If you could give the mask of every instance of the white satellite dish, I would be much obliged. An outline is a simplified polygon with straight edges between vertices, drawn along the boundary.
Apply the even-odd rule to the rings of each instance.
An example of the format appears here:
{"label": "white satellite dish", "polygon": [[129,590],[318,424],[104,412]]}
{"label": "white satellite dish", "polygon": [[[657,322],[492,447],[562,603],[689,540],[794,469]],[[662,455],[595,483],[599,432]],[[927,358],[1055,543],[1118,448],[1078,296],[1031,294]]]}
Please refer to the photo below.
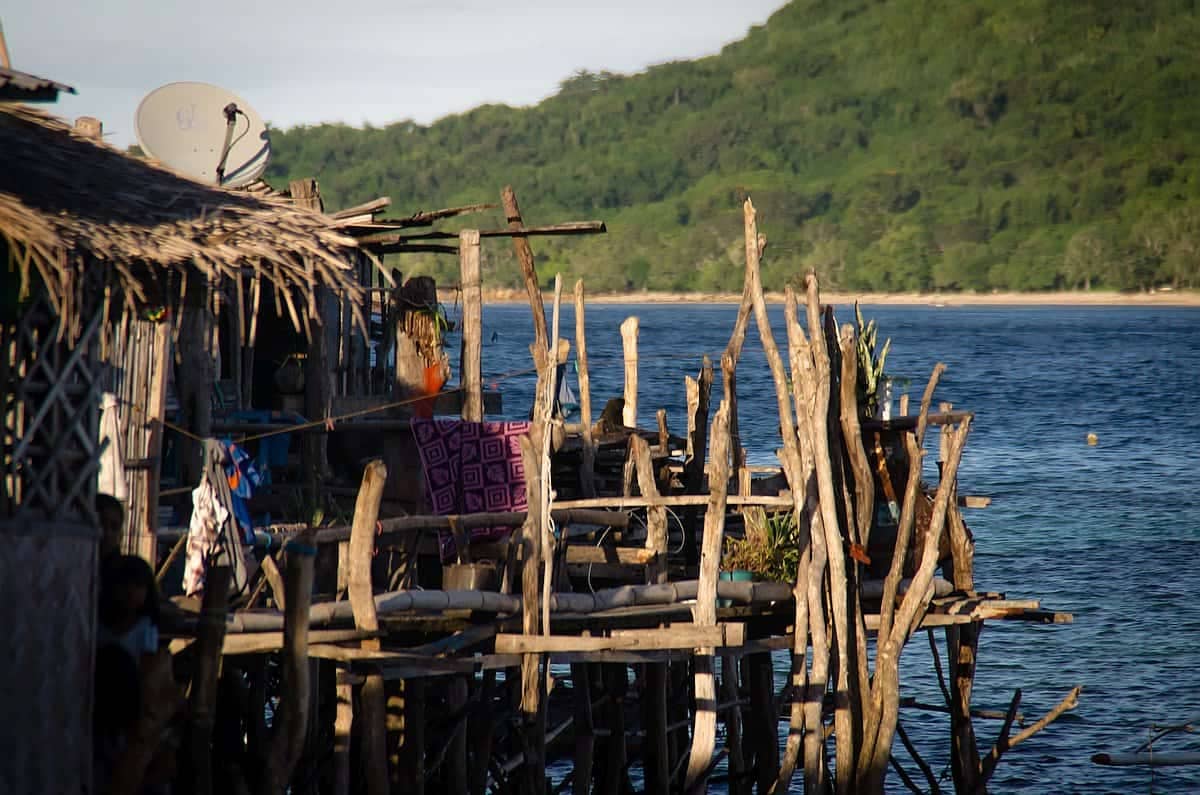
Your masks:
{"label": "white satellite dish", "polygon": [[137,141],[144,152],[172,169],[202,182],[234,188],[250,184],[264,173],[270,154],[270,147],[265,124],[255,111],[239,97],[220,87],[198,82],[175,82],[156,88],[142,100],[134,117]]}

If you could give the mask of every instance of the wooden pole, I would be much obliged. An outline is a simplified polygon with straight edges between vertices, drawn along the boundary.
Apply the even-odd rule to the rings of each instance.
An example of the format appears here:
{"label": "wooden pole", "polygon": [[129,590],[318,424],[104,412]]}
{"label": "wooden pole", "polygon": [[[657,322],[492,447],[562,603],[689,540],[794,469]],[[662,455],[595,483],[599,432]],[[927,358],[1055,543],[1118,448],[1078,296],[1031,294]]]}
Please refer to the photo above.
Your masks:
{"label": "wooden pole", "polygon": [[624,391],[623,424],[627,427],[633,428],[637,427],[638,394],[638,351],[637,347],[639,330],[639,319],[635,316],[631,316],[622,323],[620,329],[623,347],[624,371]]}
{"label": "wooden pole", "polygon": [[[655,555],[654,562],[646,567],[647,584],[667,583],[667,563],[668,541],[667,515],[665,506],[658,505],[647,508],[647,535],[645,548]],[[636,434],[630,437],[631,453],[636,466],[639,489],[643,498],[653,500],[658,499],[659,495],[656,485],[649,447],[646,440]]]}
{"label": "wooden pole", "polygon": [[468,795],[467,734],[467,717],[464,713],[468,708],[468,682],[465,676],[454,676],[447,682],[446,709],[449,716],[464,715],[461,719],[457,720],[445,759],[445,779],[446,791],[455,795]]}
{"label": "wooden pole", "polygon": [[[522,633],[527,636],[539,635],[539,614],[538,605],[540,590],[542,525],[540,491],[541,466],[540,451],[534,449],[534,442],[527,436],[521,436],[520,442],[526,477],[528,497],[528,513],[526,522],[522,529]],[[544,791],[544,760],[542,754],[544,739],[544,706],[542,695],[546,680],[540,674],[541,655],[533,652],[522,655],[521,674],[521,698],[522,728],[526,735],[525,761],[526,765],[525,789],[537,795]]]}
{"label": "wooden pole", "polygon": [[11,68],[11,61],[4,34],[2,24],[0,24],[0,67],[7,68],[5,69]]}
{"label": "wooden pole", "polygon": [[[573,699],[574,729],[575,746],[572,791],[575,795],[590,795],[595,744],[595,735],[593,719],[589,663],[572,663],[571,668],[571,679]],[[665,788],[654,788],[649,791],[665,791]]]}
{"label": "wooden pole", "polygon": [[628,684],[628,668],[622,663],[602,665],[604,680],[609,697],[604,710],[607,720],[608,737],[605,744],[606,751],[605,774],[602,779],[604,785],[601,789],[602,795],[620,795],[626,791],[628,752],[626,740],[624,705]]}
{"label": "wooden pole", "polygon": [[[710,457],[711,467],[709,478],[710,500],[704,523],[700,567],[700,582],[693,620],[699,627],[716,625],[716,589],[724,527],[729,471],[728,403],[722,402],[715,416]],[[716,720],[716,697],[713,666],[713,647],[698,649],[694,659],[696,712],[692,743],[685,781],[685,790],[690,793],[704,791],[714,749]]]}
{"label": "wooden pole", "polygon": [[[535,336],[534,348],[536,357],[550,348],[543,301],[535,265],[534,256],[526,236],[514,235],[512,239],[515,252],[522,269],[522,273],[533,317]],[[506,186],[502,192],[502,204],[510,230],[520,231],[524,228],[523,221],[515,192],[511,186]],[[542,363],[535,358],[535,364],[540,367]]]}
{"label": "wooden pole", "polygon": [[740,697],[740,659],[730,656],[722,656],[721,661],[721,699],[724,703],[734,705],[723,713],[722,719],[725,726],[728,772],[730,780],[729,791],[731,795],[750,795],[750,781],[746,776],[748,756],[754,751],[746,745],[752,745],[745,729],[741,708],[738,704]]}
{"label": "wooden pole", "polygon": [[[309,351],[304,363],[305,375],[305,412],[307,417],[314,420],[328,416],[333,394],[332,376],[335,368],[330,356],[332,347],[328,340],[329,332],[337,325],[330,316],[329,296],[326,288],[314,287],[314,302],[304,322],[309,336]],[[309,434],[304,437],[305,472],[312,500],[320,502],[319,485],[324,479],[329,470],[327,458],[327,437],[323,434]],[[324,212],[317,180],[309,178],[289,182],[289,191],[295,205],[316,212]]]}
{"label": "wooden pole", "polygon": [[146,534],[139,554],[154,566],[157,557],[158,505],[161,480],[161,461],[163,445],[163,423],[165,419],[168,368],[170,364],[171,335],[169,323],[161,322],[154,325],[151,337],[153,348],[150,358],[152,370],[145,416],[147,457],[153,464],[147,474],[145,500]]}
{"label": "wooden pole", "polygon": [[778,706],[775,700],[773,665],[771,655],[767,653],[748,655],[742,659],[749,685],[751,707],[748,714],[748,744],[753,748],[758,792],[766,794],[776,782],[780,766],[778,739]]}
{"label": "wooden pole", "polygon": [[460,380],[463,390],[462,419],[474,422],[483,421],[483,401],[481,356],[482,334],[481,284],[480,265],[480,242],[478,230],[464,230],[459,233],[460,273],[462,291],[462,335],[460,369]]}
{"label": "wooden pole", "polygon": [[[981,761],[971,716],[971,699],[982,623],[947,627],[946,636],[949,665],[951,697],[947,702],[951,712],[951,777],[958,791],[974,791],[985,784],[991,772]],[[948,505],[947,528],[949,532],[952,561],[952,581],[956,590],[974,591],[973,563],[974,559],[974,545],[958,507],[957,484],[951,484],[952,492]],[[943,426],[939,440],[939,471],[944,471],[952,440],[947,426]],[[952,411],[952,404],[943,402],[938,409],[944,413]]]}
{"label": "wooden pole", "polygon": [[[705,355],[698,379],[686,378],[689,434],[688,439],[688,454],[684,466],[685,491],[691,495],[701,494],[703,488],[705,453],[708,442],[709,422],[708,418],[713,374],[712,362]],[[696,541],[698,520],[698,511],[689,510],[684,521],[684,549],[685,561],[690,567],[699,564],[699,553]]]}
{"label": "wooden pole", "polygon": [[[379,626],[371,578],[371,565],[379,509],[388,472],[383,460],[375,459],[366,464],[355,508],[349,545],[349,584],[348,591],[356,629],[363,632],[378,633]],[[363,683],[360,696],[362,725],[361,736],[368,795],[386,795],[388,791],[386,732],[386,700],[383,677],[379,672],[368,673]],[[361,641],[361,648],[377,652],[381,645],[376,638]]]}
{"label": "wooden pole", "polygon": [[229,585],[232,574],[228,567],[212,567],[207,573],[195,648],[195,665],[189,699],[189,730],[190,769],[187,776],[194,782],[192,792],[196,795],[211,795],[213,766],[211,751],[212,735],[221,655],[224,639]]}
{"label": "wooden pole", "polygon": [[575,287],[575,315],[576,361],[577,361],[582,441],[582,465],[580,473],[581,490],[585,498],[595,497],[595,446],[592,434],[592,414],[589,371],[587,363],[584,280],[577,280]]}
{"label": "wooden pole", "polygon": [[350,765],[351,733],[353,721],[353,686],[348,682],[346,672],[339,670],[337,674],[336,694],[337,700],[334,729],[334,795],[350,795]]}
{"label": "wooden pole", "polygon": [[486,795],[489,770],[494,744],[494,736],[498,721],[493,702],[496,685],[496,670],[483,671],[482,679],[476,685],[477,699],[481,708],[472,714],[468,729],[470,758],[468,783],[471,795]]}
{"label": "wooden pole", "polygon": [[285,612],[282,695],[278,710],[266,768],[260,789],[261,795],[277,795],[286,791],[290,777],[303,748],[307,732],[310,704],[310,669],[308,655],[309,614],[313,587],[315,548],[310,533],[304,533],[288,543],[285,584],[287,608]]}
{"label": "wooden pole", "polygon": [[403,704],[403,731],[399,755],[398,775],[400,784],[399,791],[416,795],[422,795],[425,791],[426,768],[425,764],[426,696],[427,680],[418,678],[401,680]]}

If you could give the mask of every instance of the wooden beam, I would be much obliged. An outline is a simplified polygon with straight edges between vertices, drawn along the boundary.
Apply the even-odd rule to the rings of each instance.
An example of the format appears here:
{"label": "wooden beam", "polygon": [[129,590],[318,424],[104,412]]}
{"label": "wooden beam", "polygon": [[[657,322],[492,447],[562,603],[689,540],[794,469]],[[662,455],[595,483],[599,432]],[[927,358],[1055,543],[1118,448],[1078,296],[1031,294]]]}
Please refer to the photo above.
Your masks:
{"label": "wooden beam", "polygon": [[691,649],[706,646],[716,647],[739,646],[745,641],[744,624],[734,623],[706,627],[683,625],[675,625],[664,628],[637,630],[613,630],[609,637],[568,636],[564,635],[544,636],[530,636],[510,634],[497,634],[495,651],[499,654],[517,654],[594,651],[633,650]]}
{"label": "wooden beam", "polygon": [[362,215],[372,215],[390,206],[392,200],[388,197],[384,196],[331,213],[330,217],[336,219],[345,219],[353,216]]}
{"label": "wooden beam", "polygon": [[[608,508],[670,507],[709,505],[709,496],[701,494],[694,495],[668,495],[651,499],[636,496],[624,497],[601,497],[589,499],[562,500],[554,503],[555,509]],[[790,496],[745,496],[728,494],[725,503],[729,506],[752,506],[775,507],[790,510],[795,503]]]}
{"label": "wooden beam", "polygon": [[[527,227],[479,231],[480,238],[522,238],[540,236],[562,236],[607,233],[606,225],[599,221],[582,221]],[[405,247],[435,240],[450,240],[456,237],[454,233],[438,231],[419,233],[407,233],[392,231],[383,231],[359,236],[356,239],[360,246],[368,247],[385,246]]]}

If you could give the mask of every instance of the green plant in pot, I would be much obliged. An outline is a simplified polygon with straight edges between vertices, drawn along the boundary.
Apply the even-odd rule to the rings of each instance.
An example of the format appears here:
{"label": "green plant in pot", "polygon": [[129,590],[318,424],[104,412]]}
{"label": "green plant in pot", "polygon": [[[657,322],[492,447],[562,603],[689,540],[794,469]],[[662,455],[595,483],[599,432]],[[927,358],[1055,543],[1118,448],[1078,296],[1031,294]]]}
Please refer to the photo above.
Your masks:
{"label": "green plant in pot", "polygon": [[881,347],[877,347],[877,328],[875,319],[866,322],[857,301],[855,305],[857,350],[857,397],[860,415],[865,418],[872,418],[877,415],[881,388],[888,379],[884,369],[891,342],[890,338],[885,341]]}
{"label": "green plant in pot", "polygon": [[[745,531],[743,538],[729,537],[725,539],[722,561],[723,579],[750,579],[768,581],[794,582],[800,558],[799,531],[794,512],[767,514],[762,507],[754,507],[743,512]],[[749,576],[744,575],[738,576],[738,572],[747,572]]]}

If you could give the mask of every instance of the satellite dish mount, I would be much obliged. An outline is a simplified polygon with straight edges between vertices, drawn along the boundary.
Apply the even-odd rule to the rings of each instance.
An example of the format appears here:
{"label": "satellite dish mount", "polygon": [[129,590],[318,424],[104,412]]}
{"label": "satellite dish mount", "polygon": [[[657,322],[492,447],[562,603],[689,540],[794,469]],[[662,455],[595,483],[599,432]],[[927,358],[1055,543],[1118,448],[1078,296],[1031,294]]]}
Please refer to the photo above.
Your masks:
{"label": "satellite dish mount", "polygon": [[240,112],[235,102],[230,102],[222,110],[226,120],[226,130],[220,158],[216,168],[217,184],[220,185],[224,180],[226,164],[233,140],[237,117]]}

